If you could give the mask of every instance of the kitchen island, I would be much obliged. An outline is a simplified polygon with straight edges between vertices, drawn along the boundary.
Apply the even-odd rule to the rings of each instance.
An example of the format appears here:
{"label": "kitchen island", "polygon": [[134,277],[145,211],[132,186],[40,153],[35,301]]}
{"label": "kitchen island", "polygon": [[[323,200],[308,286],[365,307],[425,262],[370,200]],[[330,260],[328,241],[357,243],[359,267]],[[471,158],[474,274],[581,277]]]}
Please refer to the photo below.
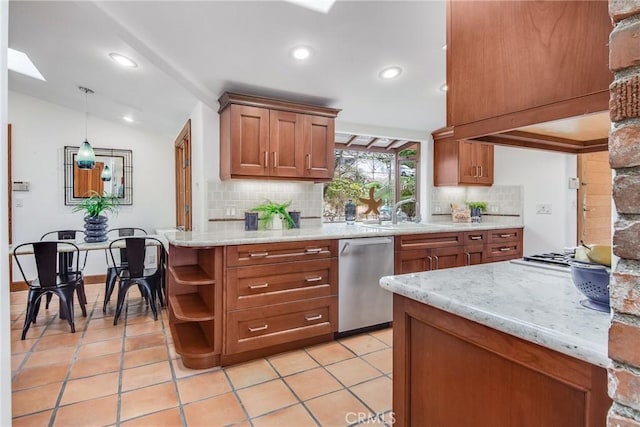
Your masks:
{"label": "kitchen island", "polygon": [[384,277],[380,282],[382,287],[394,293],[394,330],[393,407],[398,425],[463,426],[604,426],[610,402],[607,396],[607,341],[610,315],[581,307],[579,301],[584,298],[574,287],[569,273],[505,262],[499,262],[451,269]]}

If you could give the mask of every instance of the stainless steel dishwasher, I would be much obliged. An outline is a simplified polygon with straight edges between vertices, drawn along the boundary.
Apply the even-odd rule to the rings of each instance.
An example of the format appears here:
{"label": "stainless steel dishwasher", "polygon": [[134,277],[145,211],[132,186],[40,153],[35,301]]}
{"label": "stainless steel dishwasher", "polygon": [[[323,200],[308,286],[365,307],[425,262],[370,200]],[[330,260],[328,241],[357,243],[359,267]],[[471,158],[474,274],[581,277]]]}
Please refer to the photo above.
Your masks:
{"label": "stainless steel dishwasher", "polygon": [[387,323],[392,320],[392,293],[384,290],[379,286],[379,280],[382,276],[394,274],[394,252],[393,237],[372,237],[366,238],[343,239],[339,241],[339,313],[338,332],[340,333]]}

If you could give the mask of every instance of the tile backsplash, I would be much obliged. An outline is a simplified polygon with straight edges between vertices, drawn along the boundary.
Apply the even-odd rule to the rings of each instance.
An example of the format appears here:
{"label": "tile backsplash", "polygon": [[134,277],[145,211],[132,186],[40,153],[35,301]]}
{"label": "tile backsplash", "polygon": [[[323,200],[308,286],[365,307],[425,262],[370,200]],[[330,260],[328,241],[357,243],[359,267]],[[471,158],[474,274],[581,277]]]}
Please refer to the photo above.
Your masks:
{"label": "tile backsplash", "polygon": [[[244,213],[267,199],[277,203],[292,202],[289,210],[300,211],[302,227],[308,226],[312,223],[320,224],[322,211],[323,184],[318,184],[303,182],[246,180],[232,180],[228,181],[208,182],[207,190],[208,212],[208,231],[239,230],[244,229]],[[235,215],[225,215],[227,211],[235,211]]]}
{"label": "tile backsplash", "polygon": [[442,214],[447,214],[451,212],[450,205],[453,202],[463,205],[465,201],[484,201],[488,203],[487,214],[492,215],[515,215],[522,216],[524,199],[523,195],[524,191],[522,186],[515,185],[511,186],[503,185],[496,185],[489,187],[434,187],[431,195],[430,206],[430,213],[435,215]]}

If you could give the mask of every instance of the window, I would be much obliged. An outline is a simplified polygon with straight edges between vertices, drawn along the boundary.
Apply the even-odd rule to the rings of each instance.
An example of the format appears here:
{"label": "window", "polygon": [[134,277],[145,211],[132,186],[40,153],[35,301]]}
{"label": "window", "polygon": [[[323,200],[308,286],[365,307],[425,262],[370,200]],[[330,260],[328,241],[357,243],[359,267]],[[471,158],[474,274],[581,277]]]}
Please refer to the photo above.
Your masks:
{"label": "window", "polygon": [[[337,148],[335,154],[335,166],[334,179],[330,182],[324,184],[323,222],[337,222],[344,221],[344,206],[350,198],[358,205],[356,221],[370,220],[377,220],[379,216],[370,213],[366,215],[367,205],[359,202],[360,198],[369,199],[372,190],[374,200],[378,200],[382,203],[379,208],[381,220],[390,220],[393,207],[396,201],[414,196],[417,198],[416,183],[418,174],[417,149],[407,149],[397,153],[392,150],[385,149],[373,151],[359,149]],[[415,203],[409,203],[401,207],[402,212],[410,219],[414,218],[416,212]]]}

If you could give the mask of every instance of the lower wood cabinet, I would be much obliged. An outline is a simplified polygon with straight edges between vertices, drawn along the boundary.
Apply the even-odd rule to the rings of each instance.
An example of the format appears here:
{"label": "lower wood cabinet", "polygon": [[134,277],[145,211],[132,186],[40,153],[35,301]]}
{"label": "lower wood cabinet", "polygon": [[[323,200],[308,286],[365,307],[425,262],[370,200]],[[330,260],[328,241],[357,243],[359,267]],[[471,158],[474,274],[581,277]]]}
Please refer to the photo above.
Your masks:
{"label": "lower wood cabinet", "polygon": [[607,395],[607,374],[605,369],[554,351],[398,295],[394,295],[393,374],[393,409],[397,426],[446,426],[537,427],[542,426],[593,427],[606,425],[606,415],[611,402]]}

